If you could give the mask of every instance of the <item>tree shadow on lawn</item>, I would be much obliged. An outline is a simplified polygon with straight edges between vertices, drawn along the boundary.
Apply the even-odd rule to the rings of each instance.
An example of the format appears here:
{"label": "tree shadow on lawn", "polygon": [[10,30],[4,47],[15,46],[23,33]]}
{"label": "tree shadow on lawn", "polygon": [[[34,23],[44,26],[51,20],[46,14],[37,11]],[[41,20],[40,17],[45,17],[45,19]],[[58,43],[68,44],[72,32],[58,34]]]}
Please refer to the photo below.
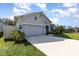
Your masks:
{"label": "tree shadow on lawn", "polygon": [[0,38],[3,37],[3,32],[0,32]]}
{"label": "tree shadow on lawn", "polygon": [[9,39],[4,39],[5,42],[11,41],[15,41],[11,38],[7,38]]}
{"label": "tree shadow on lawn", "polygon": [[27,46],[32,44],[30,43],[26,40],[25,39],[21,42],[16,41],[15,43],[14,39],[10,38],[8,39],[4,39],[5,42],[11,42],[9,41],[14,42],[14,46],[16,44],[25,44],[23,45]]}
{"label": "tree shadow on lawn", "polygon": [[14,44],[25,44],[23,45],[27,46],[32,44],[30,43],[25,39],[23,40],[21,41],[23,42],[14,42]]}
{"label": "tree shadow on lawn", "polygon": [[63,33],[64,34],[54,34],[53,36],[65,38],[73,39],[67,35]]}

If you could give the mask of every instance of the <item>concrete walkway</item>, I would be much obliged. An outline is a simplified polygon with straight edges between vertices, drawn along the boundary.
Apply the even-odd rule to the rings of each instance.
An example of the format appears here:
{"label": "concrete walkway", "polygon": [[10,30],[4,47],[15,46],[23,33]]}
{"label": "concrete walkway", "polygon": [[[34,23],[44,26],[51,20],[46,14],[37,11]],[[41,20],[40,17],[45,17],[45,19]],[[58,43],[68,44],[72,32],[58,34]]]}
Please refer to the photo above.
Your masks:
{"label": "concrete walkway", "polygon": [[48,35],[42,35],[40,36],[36,36],[30,37],[29,36],[27,40],[35,46],[40,50],[46,54],[48,56],[79,56],[79,41],[70,39],[63,38],[55,37],[50,35],[46,36]]}

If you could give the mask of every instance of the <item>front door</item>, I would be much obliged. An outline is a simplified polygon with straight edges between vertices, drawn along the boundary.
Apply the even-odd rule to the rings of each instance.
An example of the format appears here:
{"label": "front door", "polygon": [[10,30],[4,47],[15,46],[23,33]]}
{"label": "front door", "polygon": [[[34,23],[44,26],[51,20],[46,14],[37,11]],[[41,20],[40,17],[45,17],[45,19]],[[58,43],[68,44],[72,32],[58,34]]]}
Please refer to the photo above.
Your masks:
{"label": "front door", "polygon": [[46,35],[48,35],[49,27],[50,26],[46,26]]}

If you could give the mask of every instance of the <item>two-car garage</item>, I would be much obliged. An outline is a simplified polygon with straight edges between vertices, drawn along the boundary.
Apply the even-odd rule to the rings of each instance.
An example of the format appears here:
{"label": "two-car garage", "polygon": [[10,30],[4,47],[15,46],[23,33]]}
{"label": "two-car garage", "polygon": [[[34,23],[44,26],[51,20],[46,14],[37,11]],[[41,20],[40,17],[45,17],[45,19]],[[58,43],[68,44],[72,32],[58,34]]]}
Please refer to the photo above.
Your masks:
{"label": "two-car garage", "polygon": [[33,25],[23,24],[23,32],[24,32],[26,36],[33,36],[46,34],[46,27],[45,26]]}

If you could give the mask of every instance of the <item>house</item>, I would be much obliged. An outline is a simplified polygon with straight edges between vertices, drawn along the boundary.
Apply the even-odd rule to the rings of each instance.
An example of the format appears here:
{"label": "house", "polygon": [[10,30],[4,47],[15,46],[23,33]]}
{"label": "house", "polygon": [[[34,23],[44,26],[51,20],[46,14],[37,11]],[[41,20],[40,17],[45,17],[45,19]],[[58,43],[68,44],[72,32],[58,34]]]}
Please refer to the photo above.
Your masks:
{"label": "house", "polygon": [[43,12],[38,12],[34,13],[31,13],[18,16],[15,16],[14,19],[16,23],[16,29],[21,31],[25,33],[26,36],[32,36],[41,35],[48,34],[48,33],[50,30],[50,26],[51,22]]}
{"label": "house", "polygon": [[0,32],[3,32],[3,23],[1,19],[0,20]]}

